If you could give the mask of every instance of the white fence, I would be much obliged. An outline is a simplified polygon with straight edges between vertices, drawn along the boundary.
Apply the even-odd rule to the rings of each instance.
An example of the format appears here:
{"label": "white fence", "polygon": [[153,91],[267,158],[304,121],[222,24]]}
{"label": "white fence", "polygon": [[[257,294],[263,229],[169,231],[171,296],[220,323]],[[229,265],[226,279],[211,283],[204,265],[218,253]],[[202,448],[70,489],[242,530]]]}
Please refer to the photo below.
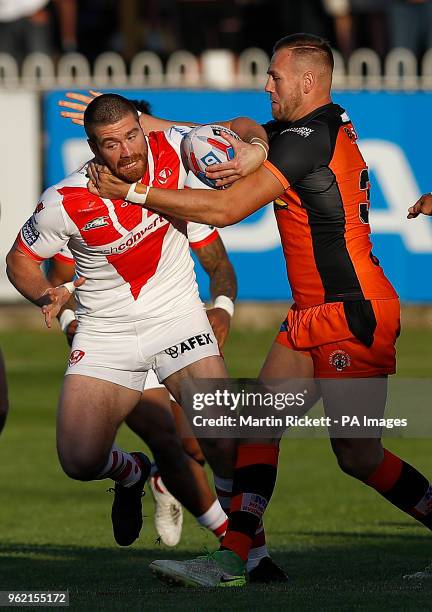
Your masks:
{"label": "white fence", "polygon": [[[83,54],[71,53],[62,56],[56,63],[46,54],[34,53],[27,57],[20,68],[10,55],[0,53],[0,88],[13,88],[20,87],[32,89],[103,87],[173,87],[180,88],[207,87],[224,89],[235,88],[261,89],[265,83],[266,73],[270,58],[263,50],[250,47],[237,56],[227,50],[208,50],[198,58],[187,51],[178,50],[170,56],[165,65],[155,53],[148,51],[138,52],[128,68],[120,55],[109,51],[98,56],[92,68]],[[364,48],[355,50],[346,63],[336,50],[334,84],[339,89],[405,90],[432,89],[432,49],[426,52],[420,64],[410,50],[396,47],[388,54],[383,64],[374,50]]]}

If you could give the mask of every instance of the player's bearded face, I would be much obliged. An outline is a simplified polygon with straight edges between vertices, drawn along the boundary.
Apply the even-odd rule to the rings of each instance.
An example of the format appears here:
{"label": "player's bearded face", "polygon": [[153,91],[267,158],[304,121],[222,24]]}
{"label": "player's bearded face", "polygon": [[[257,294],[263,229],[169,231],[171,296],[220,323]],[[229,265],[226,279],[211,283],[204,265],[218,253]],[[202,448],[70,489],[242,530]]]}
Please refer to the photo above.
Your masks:
{"label": "player's bearded face", "polygon": [[278,91],[276,98],[276,103],[272,105],[272,114],[275,119],[283,121],[291,121],[294,117],[298,108],[299,108],[302,102],[302,93],[300,84],[294,80],[282,91]]}
{"label": "player's bearded face", "polygon": [[141,126],[133,115],[129,115],[120,121],[114,124],[98,128],[97,135],[97,155],[108,167],[115,176],[127,182],[134,183],[141,179],[145,173],[147,166],[147,144]]}
{"label": "player's bearded face", "polygon": [[118,161],[115,168],[111,166],[110,170],[119,178],[127,182],[136,182],[144,176],[147,165],[147,154],[139,153],[135,153]]}

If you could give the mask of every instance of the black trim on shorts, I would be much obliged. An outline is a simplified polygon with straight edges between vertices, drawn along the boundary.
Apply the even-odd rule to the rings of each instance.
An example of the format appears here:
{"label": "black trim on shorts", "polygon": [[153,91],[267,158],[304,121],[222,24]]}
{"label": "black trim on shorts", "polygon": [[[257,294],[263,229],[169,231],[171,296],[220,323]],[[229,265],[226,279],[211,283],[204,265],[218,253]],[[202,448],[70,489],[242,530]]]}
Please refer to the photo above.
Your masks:
{"label": "black trim on shorts", "polygon": [[358,340],[368,348],[372,346],[374,339],[374,335],[377,325],[375,314],[370,300],[357,300],[355,301],[347,301],[343,302],[345,316],[349,329]]}

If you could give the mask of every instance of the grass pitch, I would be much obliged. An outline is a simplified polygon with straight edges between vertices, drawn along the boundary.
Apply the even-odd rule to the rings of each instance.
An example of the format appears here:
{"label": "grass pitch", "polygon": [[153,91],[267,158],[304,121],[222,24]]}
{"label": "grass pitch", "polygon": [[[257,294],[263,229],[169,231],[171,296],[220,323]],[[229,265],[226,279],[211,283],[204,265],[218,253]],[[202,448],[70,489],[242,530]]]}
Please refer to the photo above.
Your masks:
{"label": "grass pitch", "polygon": [[[401,575],[423,568],[432,558],[430,533],[383,500],[373,491],[342,474],[337,468],[326,439],[292,439],[284,440],[276,492],[266,516],[268,542],[276,560],[285,567],[293,580],[288,587],[203,590],[166,588],[153,579],[147,568],[149,562],[157,558],[187,558],[215,545],[214,539],[186,515],[182,543],[174,550],[157,545],[152,519],[153,508],[150,494],[144,500],[145,525],[140,540],[127,550],[116,547],[111,534],[110,514],[111,498],[106,491],[109,482],[81,483],[72,481],[61,473],[55,450],[55,409],[67,354],[66,344],[60,333],[11,330],[0,334],[0,343],[6,358],[10,389],[11,411],[9,421],[0,441],[0,590],[70,590],[71,609],[82,610],[253,610],[268,609],[321,610],[430,609],[432,584],[404,583]],[[275,332],[233,332],[225,352],[232,375],[248,377],[257,373]],[[399,374],[408,377],[431,376],[432,331],[428,330],[405,330],[399,344]],[[432,472],[430,458],[431,440],[409,439],[388,439],[387,446],[430,476]],[[124,427],[120,433],[120,444],[131,451],[140,447],[135,437]]]}

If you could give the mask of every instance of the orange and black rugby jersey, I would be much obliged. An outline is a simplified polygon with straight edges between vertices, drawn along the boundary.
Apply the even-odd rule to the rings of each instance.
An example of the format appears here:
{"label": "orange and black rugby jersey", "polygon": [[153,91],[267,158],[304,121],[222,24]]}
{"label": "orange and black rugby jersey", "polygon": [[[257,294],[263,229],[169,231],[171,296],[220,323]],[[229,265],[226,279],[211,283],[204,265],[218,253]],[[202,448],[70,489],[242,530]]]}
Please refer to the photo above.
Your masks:
{"label": "orange and black rugby jersey", "polygon": [[340,106],[331,103],[317,109],[308,115],[294,122],[271,121],[264,126],[269,137],[270,149],[265,165],[281,182],[286,191],[273,203],[287,266],[288,277],[296,304],[302,309],[327,302],[395,298],[396,294],[371,250],[369,215],[369,197],[370,185],[367,167],[357,145],[357,136],[348,115]]}

